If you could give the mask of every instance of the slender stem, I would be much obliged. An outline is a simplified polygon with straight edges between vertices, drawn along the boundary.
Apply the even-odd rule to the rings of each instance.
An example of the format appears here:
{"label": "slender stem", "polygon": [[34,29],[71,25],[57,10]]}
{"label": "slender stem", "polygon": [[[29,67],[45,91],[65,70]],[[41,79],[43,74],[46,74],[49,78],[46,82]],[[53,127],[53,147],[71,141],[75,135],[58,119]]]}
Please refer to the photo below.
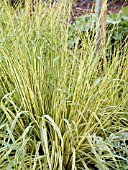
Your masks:
{"label": "slender stem", "polygon": [[100,50],[98,49],[102,50],[100,49],[105,45],[106,39],[106,18],[107,4],[107,0],[96,0],[96,7],[95,11],[97,16],[96,19],[97,17],[96,32],[96,48],[95,53],[96,53]]}

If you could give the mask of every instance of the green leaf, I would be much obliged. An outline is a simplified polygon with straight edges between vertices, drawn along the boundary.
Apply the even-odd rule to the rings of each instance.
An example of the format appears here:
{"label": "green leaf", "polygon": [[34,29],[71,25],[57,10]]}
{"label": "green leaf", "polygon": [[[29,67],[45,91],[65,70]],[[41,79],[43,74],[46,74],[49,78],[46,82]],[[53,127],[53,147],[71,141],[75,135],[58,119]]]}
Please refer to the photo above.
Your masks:
{"label": "green leaf", "polygon": [[128,18],[128,6],[126,6],[122,8],[119,14],[122,18],[122,16],[127,16]]}
{"label": "green leaf", "polygon": [[107,24],[119,24],[121,22],[121,18],[116,14],[111,14],[107,16]]}

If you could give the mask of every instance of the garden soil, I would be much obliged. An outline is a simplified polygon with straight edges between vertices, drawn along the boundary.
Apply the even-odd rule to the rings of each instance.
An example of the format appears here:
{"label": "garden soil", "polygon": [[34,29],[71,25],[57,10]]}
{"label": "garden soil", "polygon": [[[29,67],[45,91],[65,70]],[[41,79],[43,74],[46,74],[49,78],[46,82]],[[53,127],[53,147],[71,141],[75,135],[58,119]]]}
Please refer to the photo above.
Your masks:
{"label": "garden soil", "polygon": [[[72,14],[73,18],[72,16],[72,21],[76,18],[80,16],[85,15],[89,13],[95,12],[95,1],[93,0],[76,0],[76,1],[73,5]],[[107,12],[108,14],[113,13],[119,13],[120,9],[124,6],[128,6],[128,0],[108,0],[107,8]]]}

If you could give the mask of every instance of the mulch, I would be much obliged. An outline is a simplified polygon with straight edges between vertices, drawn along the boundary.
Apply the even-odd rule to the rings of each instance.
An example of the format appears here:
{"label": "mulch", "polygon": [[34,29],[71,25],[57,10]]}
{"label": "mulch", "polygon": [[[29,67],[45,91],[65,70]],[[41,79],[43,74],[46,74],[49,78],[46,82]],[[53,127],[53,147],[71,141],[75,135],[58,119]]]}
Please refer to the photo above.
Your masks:
{"label": "mulch", "polygon": [[[74,19],[80,16],[85,15],[89,13],[95,12],[95,1],[93,0],[76,0],[76,1],[73,5],[72,13],[73,15],[73,19]],[[128,0],[108,0],[107,8],[107,12],[108,14],[113,13],[119,13],[120,9],[124,6],[128,6]]]}

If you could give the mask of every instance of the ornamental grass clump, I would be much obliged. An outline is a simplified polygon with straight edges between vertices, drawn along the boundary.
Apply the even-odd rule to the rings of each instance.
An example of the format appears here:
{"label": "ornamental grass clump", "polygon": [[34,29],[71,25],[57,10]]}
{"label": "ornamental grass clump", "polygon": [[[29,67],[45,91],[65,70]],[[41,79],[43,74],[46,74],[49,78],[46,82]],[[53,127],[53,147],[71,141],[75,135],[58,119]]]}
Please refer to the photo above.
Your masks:
{"label": "ornamental grass clump", "polygon": [[128,159],[128,148],[127,146],[128,140],[125,136],[128,132],[128,99],[127,95],[128,89],[127,65],[128,61],[127,54],[127,42],[120,51],[121,44],[118,44],[117,48],[112,49],[107,47],[110,45],[108,41],[102,50],[109,49],[109,57],[111,61],[102,56],[104,60],[103,68],[99,67],[100,51],[95,55],[95,41],[94,37],[90,36],[87,29],[85,38],[80,33],[76,35],[82,37],[80,48],[76,38],[75,44],[71,49],[69,46],[69,37],[71,37],[69,30],[69,26],[71,5],[64,1],[60,1],[52,6],[44,3],[38,4],[36,10],[30,18],[28,2],[26,2],[24,9],[20,8],[15,11],[4,2],[0,4],[1,13],[0,14],[0,71],[0,169],[11,169],[54,170],[99,169],[103,170],[114,169],[127,169]]}

